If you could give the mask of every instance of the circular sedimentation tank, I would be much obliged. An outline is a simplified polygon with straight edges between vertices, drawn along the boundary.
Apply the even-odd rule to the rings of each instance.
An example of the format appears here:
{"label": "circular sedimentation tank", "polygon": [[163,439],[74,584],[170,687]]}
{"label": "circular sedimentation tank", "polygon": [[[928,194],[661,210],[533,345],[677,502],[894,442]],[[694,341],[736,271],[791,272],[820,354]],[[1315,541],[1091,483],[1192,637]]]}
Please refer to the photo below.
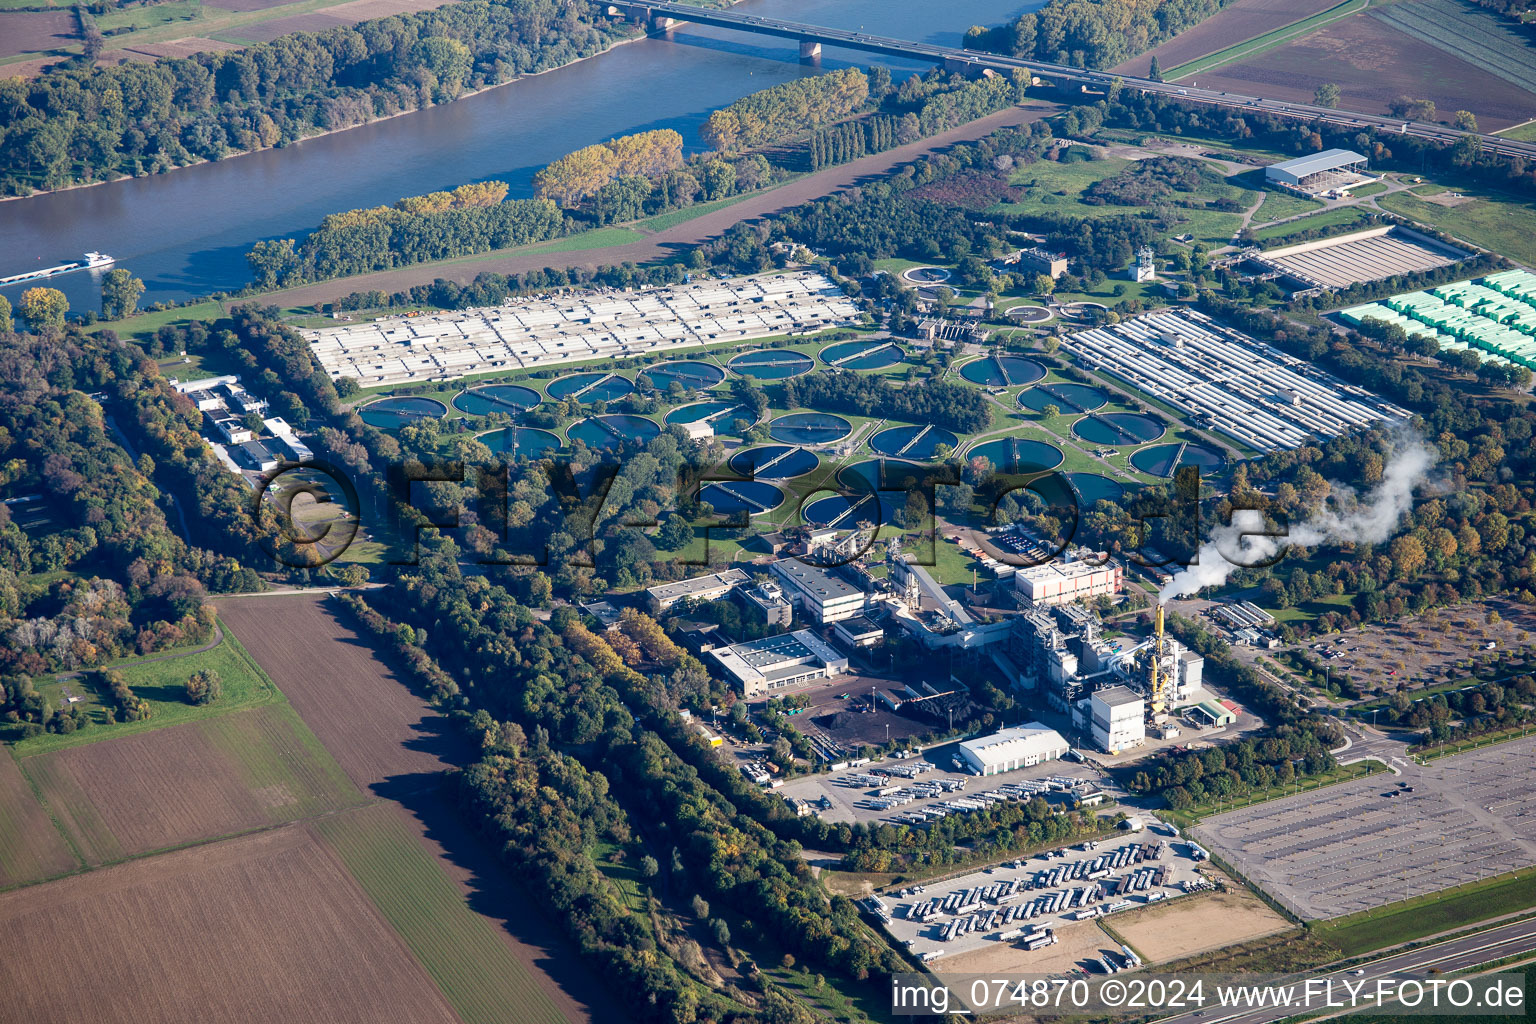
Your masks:
{"label": "circular sedimentation tank", "polygon": [[638,375],[649,378],[653,386],[660,391],[666,391],[674,381],[689,390],[705,390],[719,384],[725,377],[725,371],[715,364],[696,360],[682,360],[662,363],[641,370]]}
{"label": "circular sedimentation tank", "polygon": [[1102,390],[1093,386],[1070,382],[1056,382],[1034,386],[1020,393],[1019,402],[1021,408],[1038,413],[1043,411],[1047,405],[1055,405],[1064,414],[1074,414],[1092,412],[1106,405],[1110,397]]}
{"label": "circular sedimentation tank", "polygon": [[962,377],[970,382],[987,387],[1002,387],[1032,384],[1046,376],[1046,368],[1038,362],[1023,357],[1006,355],[975,360],[964,365],[960,371]]}
{"label": "circular sedimentation tank", "polygon": [[836,343],[828,346],[821,351],[820,358],[825,364],[841,369],[858,370],[875,370],[898,364],[905,358],[904,350],[893,341],[852,341]]}
{"label": "circular sedimentation tank", "polygon": [[814,526],[830,526],[852,529],[860,520],[882,525],[893,523],[898,512],[905,506],[908,493],[918,488],[924,479],[941,472],[940,467],[920,465],[896,459],[869,459],[845,467],[837,474],[839,493],[813,498],[801,511],[802,519]]}
{"label": "circular sedimentation tank", "polygon": [[730,515],[746,512],[750,515],[761,515],[772,511],[780,506],[785,499],[784,492],[775,485],[760,480],[750,481],[713,481],[701,485],[698,491],[698,500],[710,504],[719,514]]}
{"label": "circular sedimentation tank", "polygon": [[391,397],[369,403],[357,410],[365,423],[380,429],[393,430],[424,420],[441,418],[447,414],[449,408],[443,403],[433,399],[418,397]]}
{"label": "circular sedimentation tank", "polygon": [[633,383],[620,375],[602,372],[587,372],[568,375],[557,379],[548,385],[547,392],[551,398],[562,400],[573,398],[582,403],[592,403],[598,401],[612,401],[626,396],[634,391]]}
{"label": "circular sedimentation tank", "polygon": [[952,275],[948,269],[935,266],[926,266],[909,268],[901,274],[902,278],[910,283],[925,285],[938,284],[949,281]]}
{"label": "circular sedimentation tank", "polygon": [[626,414],[607,414],[590,417],[572,425],[566,432],[571,441],[580,441],[592,448],[615,448],[626,442],[647,441],[659,434],[661,427],[655,422],[645,417]]}
{"label": "circular sedimentation tank", "polygon": [[1222,467],[1226,460],[1220,451],[1210,446],[1194,443],[1183,444],[1173,443],[1142,448],[1131,455],[1130,462],[1133,468],[1153,476],[1170,477],[1180,466],[1193,465],[1205,470],[1213,470]]}
{"label": "circular sedimentation tank", "polygon": [[1009,307],[1004,311],[1005,315],[1021,323],[1032,324],[1043,323],[1052,319],[1053,315],[1047,307],[1027,304]]}
{"label": "circular sedimentation tank", "polygon": [[824,445],[834,443],[848,436],[851,431],[851,423],[841,416],[824,413],[802,412],[783,415],[769,424],[769,434],[773,440],[792,445]]}
{"label": "circular sedimentation tank", "polygon": [[532,388],[520,385],[506,384],[496,384],[471,388],[454,397],[452,404],[458,410],[470,415],[486,415],[497,412],[512,414],[536,407],[542,400],[538,392]]}
{"label": "circular sedimentation tank", "polygon": [[1149,415],[1140,413],[1108,413],[1091,415],[1078,420],[1072,427],[1072,434],[1082,440],[1097,445],[1125,446],[1148,443],[1161,437],[1166,428],[1161,421]]}
{"label": "circular sedimentation tank", "polygon": [[729,430],[736,419],[746,419],[750,425],[754,418],[750,410],[730,400],[714,400],[693,403],[677,407],[666,414],[665,419],[666,424],[688,424],[705,420],[709,421],[717,432]]}
{"label": "circular sedimentation tank", "polygon": [[869,441],[870,448],[877,453],[895,458],[914,459],[927,459],[932,457],[939,446],[946,446],[951,453],[958,447],[958,437],[949,430],[931,425],[886,428],[878,433]]}
{"label": "circular sedimentation tank", "polygon": [[1118,482],[1097,474],[1076,472],[1065,474],[1082,500],[1082,506],[1085,511],[1099,500],[1118,501],[1124,492],[1124,487]]}
{"label": "circular sedimentation tank", "polygon": [[540,429],[519,427],[513,428],[507,427],[481,434],[477,439],[486,445],[493,453],[518,458],[535,458],[559,449],[562,445],[560,438],[552,432]]}
{"label": "circular sedimentation tank", "polygon": [[1015,437],[987,441],[972,447],[965,452],[964,459],[968,460],[978,457],[986,458],[992,465],[995,471],[1016,474],[1025,474],[1054,469],[1064,461],[1064,455],[1061,449],[1049,443],[1032,439]]}
{"label": "circular sedimentation tank", "polygon": [[730,458],[728,465],[731,471],[739,475],[768,479],[790,479],[804,475],[816,469],[820,461],[815,453],[795,445],[781,444],[777,445],[766,445],[738,451]]}
{"label": "circular sedimentation tank", "polygon": [[807,373],[815,365],[811,357],[802,353],[789,350],[765,349],[738,354],[727,363],[731,370],[745,376],[763,380],[781,380]]}

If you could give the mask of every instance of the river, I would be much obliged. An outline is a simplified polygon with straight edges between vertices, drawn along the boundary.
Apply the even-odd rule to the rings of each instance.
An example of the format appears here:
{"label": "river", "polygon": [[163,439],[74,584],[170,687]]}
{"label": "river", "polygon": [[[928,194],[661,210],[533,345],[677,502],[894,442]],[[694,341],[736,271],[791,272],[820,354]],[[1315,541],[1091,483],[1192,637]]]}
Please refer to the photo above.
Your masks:
{"label": "river", "polygon": [[[800,63],[794,42],[687,25],[673,31],[673,39],[650,38],[617,47],[602,55],[453,102],[290,146],[139,178],[0,203],[0,277],[77,258],[86,250],[106,251],[147,284],[142,304],[238,289],[250,282],[244,254],[257,239],[300,237],[330,212],[391,203],[399,198],[482,180],[506,180],[514,197],[529,195],[534,172],[565,153],[617,135],[664,127],[678,130],[691,150],[702,148],[696,130],[710,112],[745,95],[818,69]],[[956,46],[971,24],[997,24],[1041,5],[1041,0],[747,0],[738,8],[771,17]],[[65,291],[74,310],[99,309],[99,271],[79,271],[42,282]],[[898,80],[922,65],[827,48],[821,70],[882,61]],[[15,303],[25,284],[0,290]]]}

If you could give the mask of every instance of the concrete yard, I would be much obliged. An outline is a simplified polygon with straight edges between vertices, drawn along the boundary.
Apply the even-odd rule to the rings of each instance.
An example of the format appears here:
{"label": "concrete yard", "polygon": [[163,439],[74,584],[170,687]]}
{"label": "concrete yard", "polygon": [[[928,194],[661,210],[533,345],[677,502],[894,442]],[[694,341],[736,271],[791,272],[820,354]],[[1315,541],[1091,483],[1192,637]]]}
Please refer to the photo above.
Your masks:
{"label": "concrete yard", "polygon": [[[971,773],[951,769],[951,753],[939,753],[954,750],[953,744],[925,751],[918,759],[879,761],[827,775],[806,776],[789,782],[775,791],[781,796],[816,803],[825,799],[831,806],[817,812],[819,817],[830,822],[896,822],[898,815],[916,812],[926,807],[992,790],[1007,784],[1028,780],[1035,781],[1056,777],[1096,783],[1099,777],[1093,770],[1082,764],[1064,761],[1053,761],[981,778]],[[927,799],[915,799],[901,806],[884,809],[869,806],[876,784],[853,784],[857,777],[870,775],[878,768],[915,764],[924,759],[938,766],[910,781],[926,782],[946,780],[951,784],[961,784],[964,788]],[[907,785],[910,780],[891,776],[889,786]]]}
{"label": "concrete yard", "polygon": [[501,370],[507,372],[602,358],[625,358],[658,354],[689,347],[725,344],[770,336],[809,333],[855,322],[859,310],[830,280],[817,272],[801,272],[718,279],[702,278],[686,284],[635,291],[602,291],[510,300],[502,306],[380,319],[372,322],[301,331],[318,362],[332,378],[350,377],[366,387],[430,380],[449,380]]}
{"label": "concrete yard", "polygon": [[[899,895],[895,890],[881,897],[891,917],[883,924],[894,940],[918,955],[936,953],[946,961],[952,956],[1018,944],[1019,938],[1001,938],[1024,928],[1034,932],[1074,927],[1081,921],[1112,919],[1111,906],[1124,910],[1181,896],[1203,881],[1189,843],[1177,839],[1170,841],[1159,825],[1158,830],[1107,837],[1091,848],[1086,844],[1004,864],[925,886],[922,892]],[[1016,881],[1014,891],[991,898],[977,897],[971,908],[960,913],[936,913],[920,921],[906,916],[933,900],[940,904],[952,895]],[[1161,848],[1161,857],[1135,861],[1132,855],[1120,867],[1104,868],[1108,875],[1091,880],[1086,877],[1089,867],[1101,858],[1111,860],[1123,851],[1134,853],[1136,848]],[[1148,884],[1116,893],[1106,891],[1097,899],[1091,898],[1094,888],[1128,884],[1159,869],[1167,872],[1163,885]],[[940,937],[953,922],[965,920],[975,915],[982,919],[974,928],[945,942]],[[1049,874],[1060,869],[1067,872],[1082,864],[1083,877],[1047,884]],[[1063,892],[1069,900],[1080,892],[1075,906],[1060,905],[1054,912],[1044,909]],[[1002,915],[1014,908],[1021,908],[1012,921],[1001,921]],[[996,914],[999,919],[987,927],[986,920]],[[1035,906],[1032,917],[1026,911]]]}
{"label": "concrete yard", "polygon": [[1325,919],[1364,910],[1536,864],[1536,794],[1531,787],[1531,766],[1536,757],[1536,735],[1417,765],[1401,757],[1389,756],[1395,775],[1387,772],[1211,817],[1191,831],[1196,839],[1297,915],[1309,919]]}

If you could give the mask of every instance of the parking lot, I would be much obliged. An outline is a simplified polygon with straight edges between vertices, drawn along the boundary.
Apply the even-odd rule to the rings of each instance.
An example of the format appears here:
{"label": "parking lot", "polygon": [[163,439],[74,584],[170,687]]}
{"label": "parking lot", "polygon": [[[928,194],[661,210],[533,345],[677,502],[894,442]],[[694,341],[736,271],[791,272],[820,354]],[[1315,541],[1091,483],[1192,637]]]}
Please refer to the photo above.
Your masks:
{"label": "parking lot", "polygon": [[915,886],[882,895],[878,910],[888,932],[917,956],[930,960],[1005,944],[1027,948],[1051,943],[1043,934],[1079,921],[1087,921],[1210,887],[1199,874],[1190,843],[1169,837],[1158,825],[1157,831],[1145,830],[1011,862],[927,886]]}
{"label": "parking lot", "polygon": [[[810,776],[790,781],[776,791],[785,798],[794,798],[822,807],[817,812],[822,819],[834,822],[866,822],[911,823],[914,817],[944,813],[968,813],[963,807],[944,808],[945,804],[976,803],[976,809],[992,801],[980,794],[1000,793],[1000,799],[1027,798],[1035,788],[1048,799],[1067,800],[1070,786],[1085,787],[1097,784],[1097,774],[1085,765],[1064,761],[1054,761],[982,778],[953,767],[954,744],[946,744],[909,759],[885,759],[827,775]],[[1018,794],[1001,792],[1017,788]]]}
{"label": "parking lot", "polygon": [[1352,913],[1536,864],[1536,794],[1530,785],[1536,735],[1419,765],[1392,757],[1397,776],[1388,772],[1208,818],[1191,832],[1198,840],[1302,918],[1321,919]]}

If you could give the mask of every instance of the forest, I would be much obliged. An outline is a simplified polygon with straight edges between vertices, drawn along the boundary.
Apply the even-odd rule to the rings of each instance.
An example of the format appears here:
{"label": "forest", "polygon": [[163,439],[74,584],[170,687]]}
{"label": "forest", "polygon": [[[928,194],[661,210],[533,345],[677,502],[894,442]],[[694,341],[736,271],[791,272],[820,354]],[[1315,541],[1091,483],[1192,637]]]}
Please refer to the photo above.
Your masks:
{"label": "forest", "polygon": [[846,68],[815,76],[791,80],[749,95],[710,114],[699,131],[704,142],[720,153],[762,147],[839,120],[861,109],[869,97],[869,80],[860,69]]}
{"label": "forest", "polygon": [[24,195],[29,191],[152,173],[243,152],[289,144],[305,137],[452,100],[464,93],[565,64],[600,51],[632,30],[602,18],[598,8],[581,0],[464,0],[432,10],[398,15],[312,33],[301,32],[242,48],[100,68],[60,65],[31,80],[0,78],[0,195]]}
{"label": "forest", "polygon": [[808,408],[937,425],[961,434],[973,434],[984,430],[991,424],[991,409],[983,393],[975,388],[943,381],[931,382],[922,387],[898,387],[879,376],[869,376],[846,370],[817,372],[782,382],[783,403],[786,408]]}
{"label": "forest", "polygon": [[966,33],[966,47],[1085,68],[1108,68],[1148,50],[1221,11],[1226,0],[1051,0],[1041,9],[1022,14],[1012,23],[991,28],[973,27]]}

